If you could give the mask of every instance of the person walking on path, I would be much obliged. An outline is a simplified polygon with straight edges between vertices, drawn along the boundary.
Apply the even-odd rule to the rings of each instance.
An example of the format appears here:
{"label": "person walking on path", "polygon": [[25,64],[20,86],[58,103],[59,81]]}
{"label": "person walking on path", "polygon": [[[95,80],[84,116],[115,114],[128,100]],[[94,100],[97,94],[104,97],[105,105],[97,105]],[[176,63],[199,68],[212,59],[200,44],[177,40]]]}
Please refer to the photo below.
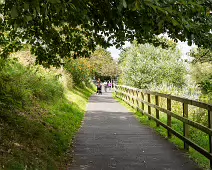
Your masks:
{"label": "person walking on path", "polygon": [[110,91],[111,89],[111,87],[112,85],[110,81],[108,81],[108,86]]}
{"label": "person walking on path", "polygon": [[108,85],[106,81],[105,80],[103,84],[104,86],[104,91],[107,92],[107,85]]}
{"label": "person walking on path", "polygon": [[101,91],[102,87],[100,78],[98,78],[97,81],[97,94],[102,94],[102,89]]}

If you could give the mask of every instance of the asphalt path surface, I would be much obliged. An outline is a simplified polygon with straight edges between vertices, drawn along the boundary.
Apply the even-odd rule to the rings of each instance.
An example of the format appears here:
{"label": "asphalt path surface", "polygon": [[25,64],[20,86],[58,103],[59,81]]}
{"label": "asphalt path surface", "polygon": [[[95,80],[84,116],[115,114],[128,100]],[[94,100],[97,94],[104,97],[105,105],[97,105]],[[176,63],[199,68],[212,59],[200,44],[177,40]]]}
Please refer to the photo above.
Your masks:
{"label": "asphalt path surface", "polygon": [[188,158],[184,152],[178,149],[168,141],[159,135],[150,128],[140,123],[131,112],[130,112],[123,106],[112,98],[112,92],[108,92],[101,95],[95,95],[91,97],[88,105],[86,114],[81,128],[75,138],[74,146],[73,161],[69,170],[109,170],[113,169],[122,170],[200,170],[196,164]]}

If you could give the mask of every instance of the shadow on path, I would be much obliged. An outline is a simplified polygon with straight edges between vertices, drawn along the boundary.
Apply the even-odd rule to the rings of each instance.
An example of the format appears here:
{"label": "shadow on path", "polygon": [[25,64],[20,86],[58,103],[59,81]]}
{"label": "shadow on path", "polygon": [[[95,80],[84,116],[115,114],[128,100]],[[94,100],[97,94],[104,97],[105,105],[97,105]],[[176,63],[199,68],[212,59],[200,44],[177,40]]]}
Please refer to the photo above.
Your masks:
{"label": "shadow on path", "polygon": [[69,170],[78,170],[82,169],[87,170],[108,170],[112,169],[123,170],[200,170],[197,165],[188,158],[183,152],[179,150],[172,144],[157,134],[150,128],[139,123],[139,121],[135,118],[133,114],[112,98],[112,93],[103,93],[103,95],[95,95],[91,97],[87,110],[83,125],[76,137],[74,145],[74,153],[73,162]]}

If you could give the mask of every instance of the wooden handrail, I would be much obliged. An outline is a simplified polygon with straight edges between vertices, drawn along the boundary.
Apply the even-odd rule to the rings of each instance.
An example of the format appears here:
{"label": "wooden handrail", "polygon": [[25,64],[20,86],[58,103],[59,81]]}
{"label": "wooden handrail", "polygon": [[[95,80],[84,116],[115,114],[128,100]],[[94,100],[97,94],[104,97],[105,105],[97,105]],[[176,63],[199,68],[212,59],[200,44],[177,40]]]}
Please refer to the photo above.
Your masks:
{"label": "wooden handrail", "polygon": [[[120,86],[122,87],[130,89],[136,91],[141,92],[145,94],[149,94],[162,97],[177,101],[191,105],[199,107],[204,109],[211,110],[212,110],[212,106],[211,104],[207,104],[199,101],[188,99],[189,98],[180,97],[168,94],[165,94],[157,92],[153,92],[148,90],[144,90],[130,87],[128,86]],[[116,87],[118,87],[121,85],[116,85]]]}
{"label": "wooden handrail", "polygon": [[[147,105],[156,109],[173,117],[183,122],[200,130],[212,136],[212,129],[198,123],[190,120],[187,118],[185,118],[174,113],[170,111],[165,109],[158,106],[145,101],[146,100],[140,99],[138,99],[138,98],[131,95],[126,94],[128,93],[122,93],[138,101]],[[117,90],[115,91],[120,93],[122,91],[117,91]]]}
{"label": "wooden handrail", "polygon": [[[167,129],[167,134],[170,138],[172,133],[173,134],[184,142],[184,149],[189,150],[189,146],[193,148],[200,153],[206,157],[210,160],[210,166],[212,169],[212,105],[194,100],[189,99],[168,94],[166,94],[139,89],[127,86],[115,85],[115,92],[116,96],[120,98],[130,105],[130,106],[139,111],[143,114],[147,115],[152,120],[156,121],[157,126],[161,125],[162,126]],[[199,108],[202,108],[208,110],[208,127],[196,122],[188,119],[188,106],[190,105],[195,106]],[[209,151],[208,151],[201,147],[200,146],[189,139],[189,126],[191,126],[209,135]],[[172,117],[175,118],[180,121],[183,122],[183,135],[177,132],[171,127]],[[182,103],[183,108],[182,110],[183,116],[176,114],[172,111],[172,100]],[[167,102],[167,107],[166,109],[159,106],[159,97],[166,98]],[[162,112],[167,114],[167,124],[164,123],[159,120],[160,119],[159,112]],[[154,108],[156,111],[156,116],[155,118],[152,114],[151,108]],[[151,103],[151,95],[155,96],[155,104]],[[144,109],[144,104],[148,106],[148,111],[147,113]],[[142,108],[138,107],[140,102],[142,104]],[[144,97],[145,93],[147,96],[147,102]],[[139,98],[139,92],[141,96]]]}

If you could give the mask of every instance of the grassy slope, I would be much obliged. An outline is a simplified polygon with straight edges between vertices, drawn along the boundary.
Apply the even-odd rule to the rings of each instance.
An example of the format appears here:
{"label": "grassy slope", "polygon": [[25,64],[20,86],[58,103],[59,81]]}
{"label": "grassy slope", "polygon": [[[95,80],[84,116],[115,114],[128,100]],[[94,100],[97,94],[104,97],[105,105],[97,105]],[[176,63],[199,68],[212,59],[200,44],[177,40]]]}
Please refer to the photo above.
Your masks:
{"label": "grassy slope", "polygon": [[[155,129],[155,131],[177,146],[179,149],[183,150],[184,145],[182,141],[173,135],[171,139],[168,139],[167,136],[167,130],[161,126],[157,127],[155,121],[151,120],[148,119],[147,116],[143,115],[139,112],[134,109],[122,100],[118,98],[113,95],[114,98],[118,101],[130,111],[134,113],[137,119],[143,124],[149,126],[154,129]],[[196,162],[202,168],[206,170],[209,170],[209,160],[196,151],[194,149],[190,148],[188,154],[188,156]],[[160,120],[165,123],[166,123],[166,118],[164,117],[160,117]],[[171,122],[173,123],[172,126],[176,126],[174,125],[178,123],[176,120],[175,122]],[[180,130],[178,129],[174,129],[178,131]]]}
{"label": "grassy slope", "polygon": [[10,112],[5,112],[3,116],[1,114],[1,135],[3,140],[1,144],[1,148],[0,163],[1,167],[7,169],[23,169],[27,167],[30,169],[63,169],[61,163],[64,159],[65,153],[70,147],[71,142],[74,135],[80,126],[84,115],[87,101],[92,92],[91,90],[87,89],[79,90],[75,89],[72,91],[68,91],[69,98],[59,100],[53,103],[40,103],[42,106],[35,108],[27,113],[25,113],[30,115],[15,114]]}
{"label": "grassy slope", "polygon": [[2,70],[0,70],[0,86],[2,87],[0,90],[0,169],[16,170],[29,169],[66,169],[66,163],[69,163],[71,159],[68,153],[71,149],[72,139],[79,128],[85,112],[88,100],[93,91],[88,88],[72,88],[71,90],[67,88],[61,90],[60,84],[53,77],[50,72],[46,75],[45,70],[41,72],[30,74],[34,71],[15,63],[11,62]]}

